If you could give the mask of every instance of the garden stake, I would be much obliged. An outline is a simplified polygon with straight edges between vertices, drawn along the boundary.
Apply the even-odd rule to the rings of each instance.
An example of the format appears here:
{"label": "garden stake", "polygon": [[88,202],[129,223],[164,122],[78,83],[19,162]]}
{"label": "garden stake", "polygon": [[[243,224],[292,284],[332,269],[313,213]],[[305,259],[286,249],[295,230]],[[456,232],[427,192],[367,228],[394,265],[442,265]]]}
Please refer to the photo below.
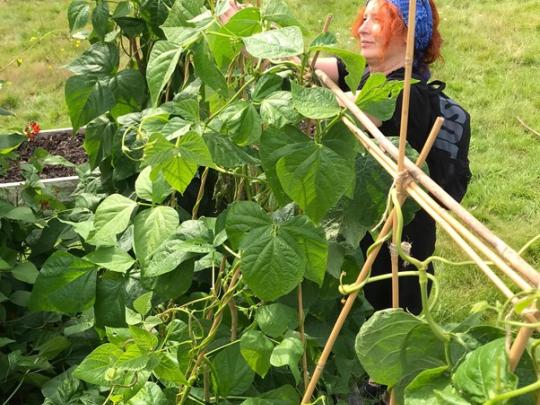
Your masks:
{"label": "garden stake", "polygon": [[[328,31],[329,25],[330,25],[333,18],[333,16],[329,14],[326,18],[322,31],[322,33],[327,33]],[[316,51],[311,62],[311,63],[310,67],[311,71],[315,71],[316,62],[320,54],[320,51]]]}
{"label": "garden stake", "polygon": [[[470,257],[479,265],[486,275],[501,291],[507,298],[511,298],[514,294],[504,283],[484,262],[457,233],[454,229],[441,219],[437,212],[431,208],[431,206],[417,195],[414,191],[421,188],[412,181],[407,187],[410,195],[421,205],[423,209],[431,215],[435,219],[439,218],[443,227],[450,235],[453,238],[468,252]],[[348,120],[344,119],[345,123],[349,128],[357,137],[363,143],[370,145],[369,149],[372,154],[391,175],[397,176],[397,170],[393,161],[381,151],[373,141],[352,123]],[[434,200],[432,204],[437,204]]]}
{"label": "garden stake", "polygon": [[[312,377],[305,391],[301,404],[308,404],[311,398],[337,338],[360,291],[356,291],[348,296],[342,309],[336,321],[313,373]],[[366,279],[377,256],[382,246],[379,242],[383,240],[392,228],[393,219],[394,215],[392,211],[379,234],[375,246],[368,255],[360,273],[357,278],[356,282],[359,283]],[[442,119],[436,121],[427,141],[418,158],[416,163],[421,167],[423,165],[431,147],[442,125]],[[349,119],[343,117],[343,122],[348,126],[350,125],[360,132]],[[369,150],[375,149],[380,150],[375,144],[372,149],[366,148]],[[404,200],[399,202],[403,203]]]}
{"label": "garden stake", "polygon": [[529,339],[532,335],[534,330],[533,328],[524,328],[526,327],[520,329],[512,346],[510,350],[509,356],[510,368],[513,373],[516,370],[517,366],[525,351],[526,350]]}
{"label": "garden stake", "polygon": [[[540,284],[540,274],[531,266],[515,251],[492,232],[450,196],[445,191],[420,169],[407,159],[405,159],[405,168],[410,172],[411,176],[454,213],[470,228],[474,231],[494,248],[496,252],[500,254],[512,267],[523,275],[535,285]],[[397,159],[398,151],[396,147],[386,138],[369,118],[356,105],[324,72],[317,70],[316,73],[323,84],[331,90],[340,101],[360,122],[376,140],[380,147],[390,155],[393,159]]]}

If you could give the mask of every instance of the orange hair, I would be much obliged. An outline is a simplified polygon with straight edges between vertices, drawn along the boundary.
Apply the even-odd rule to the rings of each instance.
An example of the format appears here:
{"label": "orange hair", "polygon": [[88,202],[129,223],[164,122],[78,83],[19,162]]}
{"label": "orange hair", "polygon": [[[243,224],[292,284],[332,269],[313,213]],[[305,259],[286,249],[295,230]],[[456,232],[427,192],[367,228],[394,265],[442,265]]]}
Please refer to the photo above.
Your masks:
{"label": "orange hair", "polygon": [[[406,38],[407,27],[401,16],[398,8],[389,1],[383,0],[378,11],[378,18],[384,22],[382,30],[382,35],[384,39],[384,49],[386,49],[393,38],[400,37]],[[439,23],[440,21],[439,14],[433,0],[429,0],[432,11],[433,20],[432,37],[427,49],[422,52],[415,51],[415,60],[418,56],[420,58],[419,62],[425,65],[429,65],[438,59],[442,59],[441,51],[442,39],[439,29]],[[353,37],[360,39],[359,29],[364,20],[365,6],[360,9],[351,29]]]}

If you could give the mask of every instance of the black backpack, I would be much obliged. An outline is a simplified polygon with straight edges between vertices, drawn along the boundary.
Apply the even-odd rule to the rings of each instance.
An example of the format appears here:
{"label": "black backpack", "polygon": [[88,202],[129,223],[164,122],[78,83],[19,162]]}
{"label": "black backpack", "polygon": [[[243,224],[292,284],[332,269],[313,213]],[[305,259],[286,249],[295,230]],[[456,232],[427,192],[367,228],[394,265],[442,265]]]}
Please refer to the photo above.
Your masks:
{"label": "black backpack", "polygon": [[451,196],[458,202],[462,200],[472,176],[469,166],[468,154],[471,135],[470,120],[470,114],[457,103],[444,93],[445,83],[440,81],[432,81],[427,85],[430,90],[432,109],[445,120],[441,129],[434,143],[429,159],[437,162],[435,173],[430,164],[430,176]]}

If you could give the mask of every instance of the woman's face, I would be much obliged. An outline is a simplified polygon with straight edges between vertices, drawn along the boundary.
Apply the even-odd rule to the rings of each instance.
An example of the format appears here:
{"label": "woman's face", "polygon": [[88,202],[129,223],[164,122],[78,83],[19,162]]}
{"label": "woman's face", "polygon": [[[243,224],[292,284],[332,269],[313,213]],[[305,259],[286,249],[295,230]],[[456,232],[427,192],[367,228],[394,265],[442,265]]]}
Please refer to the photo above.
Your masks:
{"label": "woman's face", "polygon": [[384,0],[370,0],[365,9],[363,22],[359,28],[358,32],[360,41],[361,54],[365,57],[368,62],[373,61],[377,61],[391,57],[404,49],[405,42],[402,38],[392,37],[387,45],[383,34],[385,22],[383,12],[380,7]]}

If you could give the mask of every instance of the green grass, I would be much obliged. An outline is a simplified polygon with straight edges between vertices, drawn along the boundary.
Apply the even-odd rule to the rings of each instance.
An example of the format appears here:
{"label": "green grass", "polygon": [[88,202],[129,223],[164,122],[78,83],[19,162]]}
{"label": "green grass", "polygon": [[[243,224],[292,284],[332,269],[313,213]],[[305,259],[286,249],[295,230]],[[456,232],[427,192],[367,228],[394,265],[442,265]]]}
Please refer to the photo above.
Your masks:
{"label": "green grass", "polygon": [[[540,232],[540,137],[524,129],[517,121],[518,116],[531,127],[540,130],[540,5],[537,0],[438,0],[442,33],[445,40],[443,51],[445,62],[434,67],[434,78],[448,82],[448,93],[469,110],[472,116],[473,134],[470,156],[474,177],[463,205],[511,246],[517,249]],[[12,109],[18,116],[2,120],[1,128],[12,127],[21,129],[28,120],[38,120],[44,129],[70,126],[64,101],[63,86],[68,73],[61,67],[71,61],[82,49],[68,37],[66,11],[69,0],[51,0],[27,2],[20,0],[0,0],[0,78],[7,81],[0,93],[0,106]],[[455,320],[464,317],[474,302],[487,299],[491,301],[502,298],[479,270],[473,267],[459,268],[437,265],[437,271],[441,281],[442,292],[438,315],[441,320]],[[328,13],[335,15],[330,29],[336,33],[341,47],[356,49],[355,41],[350,36],[349,28],[363,0],[339,0],[312,1],[288,0],[298,18],[303,24],[311,39],[319,32]],[[467,259],[449,238],[440,230],[437,253],[451,260]],[[536,269],[540,268],[540,243],[536,243],[525,256]],[[23,64],[10,63],[20,57]]]}

